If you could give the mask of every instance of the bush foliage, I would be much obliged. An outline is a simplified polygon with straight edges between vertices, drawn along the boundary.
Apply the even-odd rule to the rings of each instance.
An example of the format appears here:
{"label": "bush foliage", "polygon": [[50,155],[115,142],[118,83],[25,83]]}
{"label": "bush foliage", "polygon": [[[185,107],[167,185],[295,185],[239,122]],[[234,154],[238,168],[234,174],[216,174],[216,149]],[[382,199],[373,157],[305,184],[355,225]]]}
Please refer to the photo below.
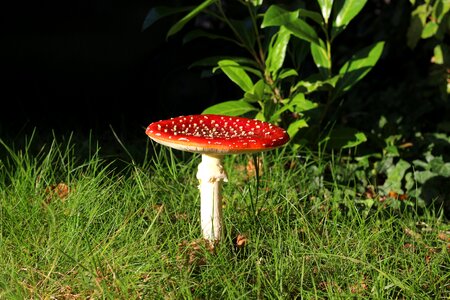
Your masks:
{"label": "bush foliage", "polygon": [[[192,43],[203,38],[211,48],[211,56],[191,64],[205,69],[205,76],[224,75],[241,89],[241,99],[224,99],[204,109],[203,113],[210,113],[247,116],[275,123],[286,128],[291,137],[294,151],[305,148],[340,154],[345,158],[345,170],[351,169],[355,177],[355,189],[357,193],[379,199],[393,198],[409,205],[437,204],[449,214],[450,166],[449,78],[450,62],[448,41],[450,30],[450,2],[443,0],[407,1],[349,0],[284,1],[242,0],[238,1],[205,0],[190,6],[152,7],[143,24],[143,29],[153,26],[162,18],[172,16],[174,21],[167,33],[167,38],[183,34],[183,43]],[[233,47],[226,55],[215,53],[214,46],[220,47],[221,43],[231,43]]]}

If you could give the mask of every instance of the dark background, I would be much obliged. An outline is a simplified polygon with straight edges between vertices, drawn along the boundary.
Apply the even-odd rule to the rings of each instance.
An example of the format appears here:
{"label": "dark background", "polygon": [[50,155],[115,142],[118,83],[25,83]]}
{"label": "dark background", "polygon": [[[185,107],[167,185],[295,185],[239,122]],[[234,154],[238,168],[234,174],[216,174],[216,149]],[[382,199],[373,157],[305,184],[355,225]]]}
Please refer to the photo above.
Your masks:
{"label": "dark background", "polygon": [[[0,6],[1,33],[0,64],[1,79],[0,84],[0,138],[18,139],[36,129],[42,134],[53,132],[58,135],[76,132],[83,136],[92,132],[97,139],[113,139],[112,129],[125,140],[147,140],[144,131],[146,126],[156,120],[184,114],[199,113],[212,104],[226,100],[238,99],[243,95],[234,84],[223,75],[203,77],[204,68],[190,68],[191,64],[201,58],[216,55],[239,55],[239,50],[228,44],[202,39],[182,44],[183,33],[200,24],[191,21],[182,32],[166,39],[167,31],[182,15],[163,18],[147,30],[142,31],[142,25],[150,8],[160,5],[172,6],[199,4],[198,0],[87,0],[74,2],[58,1],[8,1]],[[337,41],[335,48],[337,65],[348,59],[348,54],[380,40],[387,41],[383,55],[368,75],[348,94],[340,111],[339,122],[368,132],[377,125],[381,115],[392,121],[395,131],[401,131],[403,135],[417,131],[417,124],[421,125],[420,131],[434,130],[439,120],[446,120],[447,104],[434,95],[437,88],[429,83],[438,82],[431,78],[429,66],[433,48],[422,40],[414,51],[406,47],[406,36],[411,8],[409,1],[370,0]],[[403,119],[402,124],[395,123],[398,118]],[[317,5],[316,1],[306,3]]]}
{"label": "dark background", "polygon": [[177,5],[169,1],[117,1],[94,0],[90,1],[29,2],[11,1],[1,6],[1,82],[0,137],[16,138],[29,134],[35,129],[42,133],[53,131],[57,134],[65,134],[73,132],[84,134],[91,132],[100,139],[107,139],[112,136],[111,127],[124,139],[145,139],[144,129],[149,123],[158,119],[184,114],[198,113],[216,101],[227,99],[231,83],[219,78],[202,78],[200,74],[202,70],[189,68],[190,63],[207,55],[209,48],[199,42],[182,45],[181,34],[166,40],[165,35],[170,26],[180,16],[164,18],[148,30],[142,31],[142,25],[149,8],[158,5]]}

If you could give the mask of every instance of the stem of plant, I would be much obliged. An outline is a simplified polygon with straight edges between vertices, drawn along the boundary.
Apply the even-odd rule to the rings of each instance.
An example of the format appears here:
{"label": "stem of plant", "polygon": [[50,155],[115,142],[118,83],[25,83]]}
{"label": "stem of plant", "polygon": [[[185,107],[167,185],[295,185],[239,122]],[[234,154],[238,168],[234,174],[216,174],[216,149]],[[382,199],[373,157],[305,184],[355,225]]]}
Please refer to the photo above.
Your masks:
{"label": "stem of plant", "polygon": [[[327,57],[329,61],[329,67],[327,71],[327,79],[330,79],[332,76],[332,67],[331,48],[331,44],[332,42],[329,36],[328,31],[328,24],[326,24],[324,30],[325,34],[326,42]],[[323,120],[324,120],[334,100],[333,94],[331,90],[329,92],[328,90],[327,100],[323,111],[321,114],[319,121],[319,126],[322,127]]]}
{"label": "stem of plant", "polygon": [[257,214],[257,204],[259,196],[259,184],[260,180],[259,175],[259,165],[258,161],[257,156],[256,154],[253,154],[253,160],[255,167],[256,188],[256,197],[255,195],[256,201],[255,199],[254,210],[256,216]]}
{"label": "stem of plant", "polygon": [[232,31],[236,37],[241,43],[246,50],[250,53],[259,65],[263,65],[260,59],[254,49],[250,48],[246,45],[245,41],[230,21],[227,17],[224,11],[222,6],[221,1],[218,1],[218,6],[217,6],[219,10],[222,15],[224,21],[227,25]]}

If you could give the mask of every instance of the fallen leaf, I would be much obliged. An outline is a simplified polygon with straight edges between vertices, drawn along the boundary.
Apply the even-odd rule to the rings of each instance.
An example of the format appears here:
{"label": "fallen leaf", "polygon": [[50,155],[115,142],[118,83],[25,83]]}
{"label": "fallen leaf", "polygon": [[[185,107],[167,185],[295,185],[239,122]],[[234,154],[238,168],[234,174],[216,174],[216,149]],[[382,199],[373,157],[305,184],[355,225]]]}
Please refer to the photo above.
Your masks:
{"label": "fallen leaf", "polygon": [[437,238],[443,241],[450,242],[450,233],[442,231],[440,231],[437,236]]}
{"label": "fallen leaf", "polygon": [[163,212],[165,208],[164,204],[155,204],[154,206],[153,204],[153,209],[156,210],[157,214],[159,214]]}
{"label": "fallen leaf", "polygon": [[405,243],[403,246],[404,249],[407,249],[413,252],[415,251],[415,246],[413,244],[409,243]]}
{"label": "fallen leaf", "polygon": [[248,239],[245,235],[241,234],[238,234],[237,238],[236,236],[236,240],[235,244],[237,248],[241,248],[245,247],[248,243]]}
{"label": "fallen leaf", "polygon": [[351,293],[355,294],[359,294],[362,293],[368,289],[368,287],[366,283],[365,282],[365,278],[363,278],[360,282],[353,284],[355,285],[350,286]]}
{"label": "fallen leaf", "polygon": [[370,199],[372,199],[376,197],[376,192],[375,194],[374,187],[372,186],[367,186],[365,191],[364,194],[365,198]]}
{"label": "fallen leaf", "polygon": [[49,204],[55,196],[56,197],[57,197],[63,201],[68,197],[70,190],[67,184],[63,183],[60,183],[56,185],[51,185],[46,188],[45,190],[45,194],[47,195],[46,199],[46,203]]}
{"label": "fallen leaf", "polygon": [[398,193],[397,193],[393,191],[389,191],[388,196],[391,198],[398,199],[398,195],[399,197]]}
{"label": "fallen leaf", "polygon": [[399,148],[403,149],[413,147],[413,143],[409,142],[406,142],[398,146]]}
{"label": "fallen leaf", "polygon": [[183,220],[187,220],[188,218],[188,214],[186,213],[175,213],[175,219],[178,221]]}
{"label": "fallen leaf", "polygon": [[399,200],[402,200],[403,201],[408,199],[408,195],[407,194],[403,194],[399,196]]}
{"label": "fallen leaf", "polygon": [[406,200],[408,199],[408,195],[406,194],[398,194],[397,192],[391,191],[388,193],[388,197],[398,200]]}

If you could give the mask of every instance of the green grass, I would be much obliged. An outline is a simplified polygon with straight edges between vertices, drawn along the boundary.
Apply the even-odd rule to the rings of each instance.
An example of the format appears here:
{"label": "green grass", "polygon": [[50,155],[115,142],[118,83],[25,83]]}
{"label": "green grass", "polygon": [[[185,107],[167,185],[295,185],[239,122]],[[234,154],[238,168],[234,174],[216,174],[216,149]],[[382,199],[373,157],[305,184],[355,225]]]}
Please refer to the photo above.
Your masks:
{"label": "green grass", "polygon": [[[362,198],[351,192],[356,178],[348,178],[348,184],[327,180],[322,174],[325,168],[332,172],[339,162],[338,157],[331,160],[306,153],[299,156],[284,149],[264,153],[262,173],[257,184],[256,177],[247,175],[248,155],[230,156],[224,161],[230,180],[223,185],[225,238],[212,252],[204,248],[200,240],[199,199],[195,174],[200,157],[157,146],[147,145],[147,156],[141,161],[118,162],[102,157],[101,150],[89,143],[81,147],[70,140],[60,143],[56,139],[50,144],[37,149],[31,140],[18,150],[1,141],[0,178],[0,299],[320,299],[365,298],[380,299],[448,299],[450,295],[450,277],[448,243],[449,224],[439,212],[430,209],[419,213],[414,209],[395,209],[382,203],[365,208]],[[61,197],[49,191],[60,182],[69,188],[67,194]],[[243,246],[237,246],[236,239],[238,235],[246,240]],[[80,149],[89,149],[87,158],[80,158]]]}

